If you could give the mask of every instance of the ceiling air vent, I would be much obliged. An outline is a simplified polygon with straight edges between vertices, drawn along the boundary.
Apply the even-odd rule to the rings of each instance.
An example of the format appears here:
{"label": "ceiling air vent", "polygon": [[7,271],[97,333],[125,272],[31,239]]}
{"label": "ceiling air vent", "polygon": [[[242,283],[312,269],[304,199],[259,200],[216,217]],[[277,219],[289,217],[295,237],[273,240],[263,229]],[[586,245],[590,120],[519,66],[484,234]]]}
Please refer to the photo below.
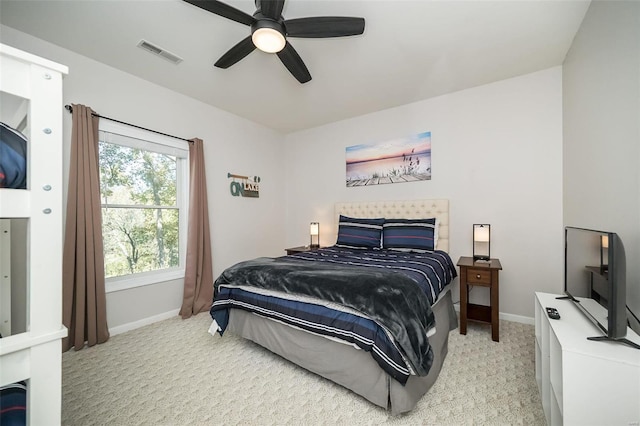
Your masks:
{"label": "ceiling air vent", "polygon": [[172,53],[149,42],[145,40],[141,40],[137,46],[145,50],[163,58],[167,60],[176,65],[183,61],[183,59]]}

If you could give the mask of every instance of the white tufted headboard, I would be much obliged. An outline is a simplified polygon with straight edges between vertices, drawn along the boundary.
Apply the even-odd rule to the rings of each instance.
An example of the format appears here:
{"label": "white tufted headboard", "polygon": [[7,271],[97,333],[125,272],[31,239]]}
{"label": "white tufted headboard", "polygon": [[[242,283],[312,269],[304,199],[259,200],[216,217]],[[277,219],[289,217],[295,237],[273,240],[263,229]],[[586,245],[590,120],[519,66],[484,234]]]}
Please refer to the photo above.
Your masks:
{"label": "white tufted headboard", "polygon": [[436,217],[438,224],[438,238],[436,248],[448,252],[449,246],[449,200],[440,199],[438,200],[415,200],[393,201],[365,202],[339,203],[335,203],[335,217],[336,229],[341,214],[347,216],[357,218],[392,218],[396,219],[401,218],[412,219],[431,218]]}

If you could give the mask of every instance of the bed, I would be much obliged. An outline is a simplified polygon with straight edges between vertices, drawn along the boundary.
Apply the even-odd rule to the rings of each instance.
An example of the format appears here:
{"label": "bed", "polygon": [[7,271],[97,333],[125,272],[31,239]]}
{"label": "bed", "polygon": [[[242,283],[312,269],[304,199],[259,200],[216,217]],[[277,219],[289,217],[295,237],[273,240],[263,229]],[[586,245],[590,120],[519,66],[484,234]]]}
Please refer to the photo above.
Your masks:
{"label": "bed", "polygon": [[[306,369],[345,387],[395,415],[412,410],[437,379],[447,353],[449,332],[457,327],[457,316],[452,303],[450,287],[456,271],[448,255],[448,200],[420,200],[395,202],[339,203],[334,207],[339,231],[335,246],[274,259],[264,258],[242,262],[225,270],[216,281],[210,333],[232,332],[258,344]],[[378,224],[381,231],[377,248],[375,240]],[[429,239],[437,245],[428,250]]]}

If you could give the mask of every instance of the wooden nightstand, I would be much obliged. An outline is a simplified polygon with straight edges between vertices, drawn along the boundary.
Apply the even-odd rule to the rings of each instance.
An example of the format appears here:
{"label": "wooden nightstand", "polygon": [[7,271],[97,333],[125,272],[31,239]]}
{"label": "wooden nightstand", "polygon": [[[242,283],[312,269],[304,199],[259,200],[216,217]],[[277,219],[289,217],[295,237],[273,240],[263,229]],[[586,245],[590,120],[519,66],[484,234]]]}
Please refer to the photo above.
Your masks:
{"label": "wooden nightstand", "polygon": [[[490,259],[490,262],[474,262],[472,257],[461,257],[456,265],[460,267],[460,333],[466,336],[467,328],[467,320],[472,320],[484,322],[491,324],[492,336],[492,340],[498,342],[499,340],[499,271],[503,269],[499,259]],[[487,306],[468,303],[468,296],[469,286],[481,286],[490,288],[490,306]]]}
{"label": "wooden nightstand", "polygon": [[313,247],[313,248],[309,246],[300,246],[296,247],[290,248],[285,249],[287,255],[289,255],[297,253],[301,253],[316,250],[321,247]]}

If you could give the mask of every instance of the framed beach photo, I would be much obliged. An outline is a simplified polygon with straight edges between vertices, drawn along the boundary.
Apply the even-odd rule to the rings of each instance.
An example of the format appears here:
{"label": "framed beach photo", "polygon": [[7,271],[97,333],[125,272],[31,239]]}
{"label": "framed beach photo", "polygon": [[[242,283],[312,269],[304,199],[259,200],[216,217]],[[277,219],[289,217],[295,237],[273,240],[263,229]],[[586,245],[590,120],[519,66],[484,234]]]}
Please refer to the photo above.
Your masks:
{"label": "framed beach photo", "polygon": [[413,136],[372,144],[363,144],[346,147],[346,186],[350,187],[429,180],[431,179],[431,132],[424,132]]}

